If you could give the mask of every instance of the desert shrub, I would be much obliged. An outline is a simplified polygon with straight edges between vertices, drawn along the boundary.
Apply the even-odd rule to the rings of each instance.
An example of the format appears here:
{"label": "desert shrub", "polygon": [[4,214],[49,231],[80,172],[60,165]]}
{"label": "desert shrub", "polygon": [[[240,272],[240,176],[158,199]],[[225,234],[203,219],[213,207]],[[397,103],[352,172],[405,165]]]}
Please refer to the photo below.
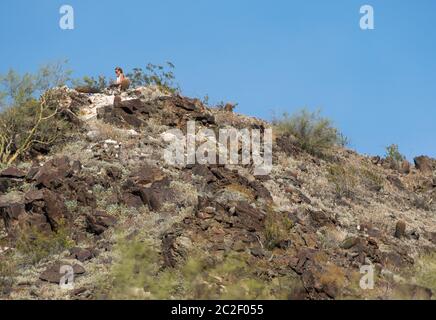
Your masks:
{"label": "desert shrub", "polygon": [[342,198],[344,197],[348,198],[352,198],[354,194],[354,188],[356,187],[357,181],[356,177],[357,173],[355,167],[348,167],[344,165],[340,164],[333,164],[328,167],[327,178],[334,186],[335,193],[338,198]]}
{"label": "desert shrub", "polygon": [[126,141],[129,138],[128,133],[110,124],[100,121],[96,121],[94,124],[96,130],[97,136],[98,141],[112,140],[120,142]]}
{"label": "desert shrub", "polygon": [[92,76],[85,76],[81,79],[77,79],[73,81],[73,86],[79,90],[84,88],[88,91],[97,93],[102,91],[108,87],[108,82],[105,76],[101,75],[97,77],[97,79]]}
{"label": "desert shrub", "polygon": [[77,200],[68,200],[70,201],[65,201],[65,205],[68,211],[69,212],[71,213],[76,212],[76,211],[78,208],[79,207],[78,202]]}
{"label": "desert shrub", "polygon": [[289,240],[289,236],[290,232],[293,227],[293,221],[289,217],[284,214],[273,212],[269,212],[266,218],[265,223],[265,229],[264,233],[266,242],[266,246],[271,249],[281,245],[285,242]]}
{"label": "desert shrub", "polygon": [[106,296],[117,299],[147,298],[152,299],[286,299],[298,285],[297,281],[290,277],[280,277],[273,280],[259,278],[257,267],[249,262],[250,256],[245,254],[237,253],[227,254],[223,259],[216,259],[203,253],[196,253],[187,258],[186,262],[175,268],[164,268],[161,263],[160,253],[151,243],[133,240],[129,241],[123,240],[117,246],[118,259],[111,271],[111,284],[106,286]]}
{"label": "desert shrub", "polygon": [[398,164],[405,160],[405,157],[400,153],[398,145],[394,144],[390,145],[391,146],[386,147],[386,160],[392,162],[390,163]]}
{"label": "desert shrub", "polygon": [[313,112],[304,109],[291,116],[289,116],[286,112],[281,118],[273,120],[273,124],[276,130],[279,134],[289,134],[295,137],[297,143],[300,148],[315,156],[321,156],[332,147],[336,145],[344,145],[347,143],[345,137],[335,128],[334,128],[330,119],[322,117],[321,116],[319,111]]}
{"label": "desert shrub", "polygon": [[13,259],[8,255],[9,256],[4,256],[0,258],[0,298],[1,300],[1,296],[9,294],[14,284],[14,278],[16,274],[16,266]]}
{"label": "desert shrub", "polygon": [[[33,75],[30,74],[20,75],[13,71],[4,76],[0,76],[1,91],[3,94],[3,110],[0,114],[0,163],[4,163],[8,165],[21,158],[27,155],[30,150],[38,150],[45,152],[54,144],[63,139],[70,126],[62,117],[59,112],[60,107],[57,99],[56,92],[48,89],[65,83],[68,78],[67,72],[57,65],[53,66],[49,65],[41,68],[37,74]],[[42,95],[38,99],[38,94]]]}
{"label": "desert shrub", "polygon": [[34,228],[30,228],[25,232],[22,231],[17,241],[16,247],[21,256],[24,263],[29,264],[36,264],[42,260],[52,255],[61,253],[66,250],[72,247],[74,244],[70,237],[70,233],[63,223],[57,230],[57,232],[47,233],[42,232]]}
{"label": "desert shrub", "polygon": [[359,171],[362,183],[366,187],[370,190],[379,192],[378,191],[382,190],[382,189],[384,185],[384,180],[382,176],[372,169],[365,168],[361,168]]}
{"label": "desert shrub", "polygon": [[415,269],[413,273],[413,277],[414,276],[418,285],[431,289],[436,294],[436,253],[432,253],[420,257],[415,265]]}
{"label": "desert shrub", "polygon": [[179,85],[175,82],[175,77],[174,72],[175,66],[171,62],[167,62],[164,66],[160,65],[150,64],[152,63],[147,64],[145,71],[141,68],[134,68],[132,72],[127,75],[133,87],[155,85],[171,93],[176,93],[180,91]]}

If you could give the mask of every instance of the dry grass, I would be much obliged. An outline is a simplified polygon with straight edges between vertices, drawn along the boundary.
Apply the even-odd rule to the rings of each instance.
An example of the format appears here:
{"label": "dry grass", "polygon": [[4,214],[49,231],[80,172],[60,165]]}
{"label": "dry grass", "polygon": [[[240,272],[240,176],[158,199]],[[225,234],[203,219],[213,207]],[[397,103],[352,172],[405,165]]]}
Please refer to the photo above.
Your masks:
{"label": "dry grass", "polygon": [[120,129],[119,129],[114,126],[110,124],[105,123],[101,121],[94,121],[93,125],[95,129],[98,133],[98,139],[101,141],[109,140],[113,140],[119,142],[125,141],[128,136],[124,130]]}
{"label": "dry grass", "polygon": [[272,211],[267,214],[265,225],[265,229],[264,233],[266,242],[266,246],[271,249],[285,244],[283,243],[289,240],[290,232],[293,227],[293,223],[286,215],[282,213],[277,213]]}

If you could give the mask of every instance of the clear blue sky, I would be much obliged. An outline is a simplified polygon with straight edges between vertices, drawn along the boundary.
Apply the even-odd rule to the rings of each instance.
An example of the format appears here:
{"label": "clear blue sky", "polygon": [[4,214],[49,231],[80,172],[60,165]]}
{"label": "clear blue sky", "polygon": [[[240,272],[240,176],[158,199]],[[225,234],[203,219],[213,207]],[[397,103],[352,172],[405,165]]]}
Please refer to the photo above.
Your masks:
{"label": "clear blue sky", "polygon": [[[22,71],[35,71],[38,66],[47,62],[68,58],[76,76],[104,74],[113,77],[113,66],[121,64],[127,71],[135,66],[144,66],[147,62],[162,63],[168,60],[176,65],[176,75],[185,95],[202,97],[208,93],[213,103],[222,100],[239,102],[239,112],[267,119],[271,118],[272,112],[293,111],[305,106],[311,109],[321,108],[350,139],[352,147],[362,153],[384,154],[384,147],[394,142],[400,145],[400,150],[410,158],[424,153],[436,158],[436,1],[432,0],[285,0],[281,1],[229,0],[161,0],[157,1],[131,0],[61,0],[15,0],[0,2],[1,74],[12,68]],[[65,32],[59,28],[59,9],[62,4],[71,4],[75,10],[75,30]],[[375,31],[362,31],[359,27],[360,7],[365,4],[373,5],[375,12]]]}

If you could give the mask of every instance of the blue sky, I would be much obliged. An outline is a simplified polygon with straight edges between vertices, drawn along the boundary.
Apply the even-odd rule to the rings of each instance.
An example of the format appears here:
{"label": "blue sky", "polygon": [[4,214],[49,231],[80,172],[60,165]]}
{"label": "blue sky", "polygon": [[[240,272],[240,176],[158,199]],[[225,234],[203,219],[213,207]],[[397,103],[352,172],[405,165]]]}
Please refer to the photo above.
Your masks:
{"label": "blue sky", "polygon": [[[436,157],[436,1],[432,0],[285,0],[281,1],[231,0],[161,0],[157,1],[135,0],[87,0],[15,0],[0,2],[0,38],[2,42],[0,53],[0,74],[12,68],[22,72],[36,70],[41,64],[66,58],[76,77],[103,74],[112,77],[114,65],[120,65],[127,71],[136,66],[144,66],[147,62],[162,63],[168,60],[176,64],[176,77],[186,95],[202,97],[208,94],[212,102],[224,101],[239,102],[238,112],[270,120],[272,113],[292,112],[304,107],[312,109],[321,108],[351,140],[351,147],[362,153],[384,154],[386,145],[398,143],[401,151],[409,157],[424,154]],[[75,11],[75,30],[67,31],[59,29],[59,8],[64,4],[72,5]],[[359,28],[360,7],[365,4],[373,5],[375,13],[375,30],[363,31]]]}

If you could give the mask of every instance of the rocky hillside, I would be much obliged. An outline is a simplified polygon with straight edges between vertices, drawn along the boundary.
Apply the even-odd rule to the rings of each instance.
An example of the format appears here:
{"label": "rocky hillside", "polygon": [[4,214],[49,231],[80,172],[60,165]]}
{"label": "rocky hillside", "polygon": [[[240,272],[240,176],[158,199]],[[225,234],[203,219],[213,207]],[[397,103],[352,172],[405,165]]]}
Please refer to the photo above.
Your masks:
{"label": "rocky hillside", "polygon": [[[436,161],[427,157],[416,158],[415,167],[406,162],[394,166],[384,159],[364,156],[343,148],[335,148],[329,157],[315,157],[301,150],[290,135],[274,136],[272,172],[267,176],[253,176],[253,166],[194,165],[175,167],[164,162],[165,141],[163,133],[172,128],[186,129],[187,120],[196,120],[198,128],[205,127],[215,130],[227,127],[265,129],[271,125],[263,121],[236,114],[229,110],[210,108],[198,100],[165,93],[154,87],[142,87],[116,96],[109,94],[82,94],[67,88],[58,89],[58,104],[70,111],[68,120],[76,123],[78,129],[67,142],[57,146],[47,154],[36,154],[28,160],[3,169],[0,173],[0,296],[4,299],[167,299],[254,298],[273,299],[397,299],[431,299],[436,293]],[[72,265],[74,272],[74,288],[67,289],[59,287],[61,266]],[[372,266],[375,273],[374,289],[365,290],[360,287],[362,266]]]}

